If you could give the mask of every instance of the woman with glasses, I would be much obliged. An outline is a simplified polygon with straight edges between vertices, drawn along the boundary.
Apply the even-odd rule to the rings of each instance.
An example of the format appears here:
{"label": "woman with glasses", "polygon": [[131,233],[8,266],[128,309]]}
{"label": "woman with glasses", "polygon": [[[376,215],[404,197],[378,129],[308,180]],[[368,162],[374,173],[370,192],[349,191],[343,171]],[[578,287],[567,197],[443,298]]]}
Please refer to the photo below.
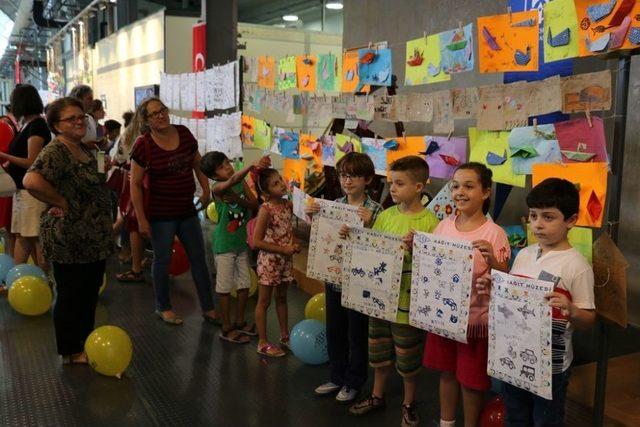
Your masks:
{"label": "woman with glasses", "polygon": [[57,294],[53,315],[58,353],[63,356],[65,363],[87,363],[87,357],[83,350],[84,342],[93,329],[97,300],[105,269],[105,261],[114,251],[112,228],[110,191],[105,182],[105,170],[98,170],[98,162],[92,151],[81,142],[87,130],[82,103],[73,98],[62,98],[53,102],[47,110],[47,123],[56,136],[41,152],[24,178],[24,186],[32,195],[46,204],[49,212],[41,218],[41,233],[44,255],[52,262]]}
{"label": "woman with glasses", "polygon": [[13,197],[11,221],[11,231],[16,237],[14,249],[14,259],[16,264],[22,264],[27,262],[31,253],[35,254],[34,260],[43,270],[48,271],[48,267],[42,255],[38,241],[40,230],[40,217],[45,208],[44,204],[29,194],[24,188],[22,181],[27,171],[41,151],[51,141],[51,135],[46,122],[41,116],[44,109],[42,101],[36,88],[30,85],[20,85],[15,88],[11,95],[11,110],[21,125],[20,131],[10,144],[8,153],[0,152],[0,162],[8,162],[7,172],[14,180],[17,190]]}
{"label": "woman with glasses", "polygon": [[[185,126],[170,125],[168,109],[157,97],[148,98],[139,105],[136,114],[142,121],[142,134],[137,140],[131,153],[131,197],[138,223],[139,233],[151,240],[154,251],[152,273],[156,302],[156,313],[164,322],[174,325],[182,324],[182,320],[172,309],[169,294],[169,268],[174,240],[177,235],[184,248],[191,265],[191,271],[196,287],[204,319],[209,322],[219,324],[214,307],[210,278],[206,261],[204,241],[193,198],[196,189],[194,177],[195,172],[202,189],[199,204],[206,206],[210,198],[209,181],[200,169],[201,156],[198,151],[198,142]],[[148,174],[148,188],[144,188],[145,174]],[[145,200],[148,196],[148,203],[145,207]]]}

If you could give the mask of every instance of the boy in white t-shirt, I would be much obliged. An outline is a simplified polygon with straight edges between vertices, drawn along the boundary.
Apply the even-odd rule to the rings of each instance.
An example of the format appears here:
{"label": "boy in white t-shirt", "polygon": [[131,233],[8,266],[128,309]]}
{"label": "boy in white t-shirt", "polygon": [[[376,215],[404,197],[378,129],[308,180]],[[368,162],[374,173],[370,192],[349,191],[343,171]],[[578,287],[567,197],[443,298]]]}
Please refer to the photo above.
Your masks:
{"label": "boy in white t-shirt", "polygon": [[[533,425],[538,426],[564,426],[565,398],[570,375],[570,366],[573,358],[572,333],[574,329],[588,329],[595,323],[594,278],[592,269],[587,261],[568,241],[568,232],[576,224],[579,207],[579,192],[571,182],[557,178],[548,178],[532,189],[526,199],[529,210],[530,227],[539,242],[525,248],[518,253],[510,273],[555,283],[554,291],[546,295],[552,309],[552,359],[553,371],[552,388],[553,400],[548,400],[506,383],[502,383],[502,395],[506,409],[505,426]],[[490,281],[485,277],[478,280],[478,287],[490,286]]]}

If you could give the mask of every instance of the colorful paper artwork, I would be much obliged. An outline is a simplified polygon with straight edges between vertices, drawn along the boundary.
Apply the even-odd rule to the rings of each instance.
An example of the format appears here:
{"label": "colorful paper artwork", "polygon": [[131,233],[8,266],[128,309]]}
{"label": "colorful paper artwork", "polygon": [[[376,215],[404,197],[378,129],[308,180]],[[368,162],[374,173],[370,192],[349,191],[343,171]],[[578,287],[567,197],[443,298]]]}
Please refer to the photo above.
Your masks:
{"label": "colorful paper artwork", "polygon": [[452,89],[452,102],[453,104],[452,111],[454,119],[473,119],[476,117],[479,100],[479,95],[477,87],[470,87],[468,88],[460,88]]}
{"label": "colorful paper artwork", "polygon": [[[572,247],[582,254],[591,265],[593,261],[593,231],[591,228],[583,227],[572,227],[568,233],[568,240]],[[527,226],[527,241],[529,245],[537,243],[538,241],[529,226]]]}
{"label": "colorful paper artwork", "polygon": [[640,14],[640,3],[635,0],[574,0],[578,26],[578,41],[579,53],[580,57],[596,55],[620,49],[627,50],[637,47],[628,36],[633,28],[638,26],[638,14]]}
{"label": "colorful paper artwork", "polygon": [[317,83],[316,70],[318,59],[315,55],[301,55],[296,57],[296,64],[297,86],[300,91],[309,92],[315,92],[317,88]]}
{"label": "colorful paper artwork", "polygon": [[386,175],[387,163],[387,150],[385,147],[385,139],[367,138],[362,138],[361,142],[362,144],[363,152],[369,156],[373,162],[376,174],[384,176]]}
{"label": "colorful paper artwork", "polygon": [[606,198],[608,163],[571,163],[562,165],[544,164],[532,165],[532,185],[534,186],[548,178],[561,178],[566,179],[575,184],[579,187],[580,199],[580,208],[578,218],[576,225],[581,226],[598,228],[601,227]]}
{"label": "colorful paper artwork", "polygon": [[351,227],[344,257],[343,282],[342,297],[341,301],[343,306],[373,317],[394,322],[397,315],[404,250],[401,236],[391,235],[361,227]]}
{"label": "colorful paper artwork", "polygon": [[359,92],[369,92],[370,88],[367,84],[359,89],[360,83],[358,65],[359,61],[358,50],[347,50],[343,56],[342,71],[342,92],[356,92],[357,88]]}
{"label": "colorful paper artwork", "polygon": [[284,157],[291,159],[300,159],[299,146],[299,133],[291,131],[286,131],[278,129],[277,133],[278,143],[278,153]]}
{"label": "colorful paper artwork", "polygon": [[316,72],[318,90],[327,91],[336,91],[337,58],[334,54],[322,54],[318,56]]}
{"label": "colorful paper artwork", "polygon": [[399,145],[394,149],[388,149],[386,154],[387,164],[387,171],[389,166],[395,161],[401,158],[413,155],[420,156],[424,158],[424,154],[422,154],[425,150],[424,137],[420,136],[414,136],[410,137],[398,137],[393,140]]}
{"label": "colorful paper artwork", "polygon": [[278,65],[278,72],[276,81],[278,90],[284,90],[296,88],[297,77],[296,70],[296,56],[287,56],[280,59]]}
{"label": "colorful paper artwork", "polygon": [[515,128],[511,130],[508,138],[512,161],[514,174],[519,175],[530,175],[532,165],[539,163],[562,163],[562,157],[553,124]]}
{"label": "colorful paper artwork", "polygon": [[611,108],[611,70],[575,75],[562,78],[562,96],[563,104],[562,111],[565,113],[575,113],[573,112],[608,110]]}
{"label": "colorful paper artwork", "polygon": [[379,86],[390,86],[392,74],[392,57],[390,48],[385,48],[381,49],[360,49],[358,52],[358,71],[360,79],[360,84],[367,84]]}
{"label": "colorful paper artwork", "polygon": [[342,134],[336,134],[335,137],[335,161],[336,163],[345,155],[351,152],[355,152],[362,153],[362,147],[359,138],[348,135]]}
{"label": "colorful paper artwork", "polygon": [[430,177],[437,178],[450,179],[458,166],[466,161],[467,155],[467,138],[461,137],[425,136],[424,139],[426,150],[424,153],[429,167]]}
{"label": "colorful paper artwork", "polygon": [[321,143],[322,157],[322,161],[323,165],[334,167],[336,162],[335,157],[335,135],[324,135],[317,139]]}
{"label": "colorful paper artwork", "polygon": [[603,120],[599,117],[593,116],[591,119],[591,126],[585,117],[555,123],[555,128],[564,162],[568,163],[583,162],[603,162],[608,163],[608,156],[606,148],[606,143]]}
{"label": "colorful paper artwork", "polygon": [[544,34],[543,38],[544,44],[544,58],[545,62],[552,62],[564,59],[577,57],[579,53],[578,40],[579,36],[578,27],[578,23],[574,0],[555,0],[546,2],[543,6],[543,12]]}
{"label": "colorful paper artwork", "polygon": [[241,131],[241,141],[245,147],[252,147],[254,144],[255,120],[254,117],[242,114]]}
{"label": "colorful paper artwork", "polygon": [[479,69],[481,73],[512,71],[537,71],[539,47],[538,38],[538,10],[482,17],[477,19],[478,33],[478,43]]}
{"label": "colorful paper artwork", "polygon": [[559,74],[545,79],[528,83],[529,101],[527,104],[527,114],[530,116],[537,116],[556,112],[562,110],[562,83]]}
{"label": "colorful paper artwork", "polygon": [[322,151],[321,143],[312,135],[308,134],[300,134],[300,139],[299,148],[300,158],[307,161],[307,169],[312,173],[316,173],[320,174],[323,172]]}
{"label": "colorful paper artwork", "polygon": [[442,59],[440,47],[441,45],[440,38],[440,34],[427,35],[427,47],[425,55],[427,66],[427,84],[447,81],[451,80],[451,75],[444,72],[442,65]]}
{"label": "colorful paper artwork", "polygon": [[470,242],[427,233],[418,232],[414,236],[410,311],[409,316],[409,323],[413,326],[462,343],[467,343],[467,331],[472,282],[473,248]]}
{"label": "colorful paper artwork", "polygon": [[[469,160],[486,164],[493,173],[493,181],[519,187],[525,187],[526,179],[526,175],[516,175],[513,171],[513,160],[508,142],[509,132],[496,132],[484,131],[473,128],[469,128],[470,153]],[[490,157],[490,153],[499,156],[505,157],[504,162],[495,164],[487,164],[488,157]]]}
{"label": "colorful paper artwork", "polygon": [[314,199],[320,206],[320,211],[312,217],[307,268],[306,275],[311,278],[337,284],[343,284],[343,264],[348,242],[339,236],[339,229],[345,224],[356,226],[362,226],[362,221],[357,214],[357,207],[346,204],[320,199]]}
{"label": "colorful paper artwork", "polygon": [[443,91],[432,92],[431,94],[433,101],[433,132],[436,133],[447,134],[454,131],[453,102],[451,90],[441,90]]}
{"label": "colorful paper artwork", "polygon": [[489,344],[487,373],[491,376],[547,399],[552,399],[552,363],[551,340],[552,323],[551,308],[544,296],[553,290],[554,283],[511,275],[492,269],[493,284],[489,309]]}
{"label": "colorful paper artwork", "polygon": [[438,219],[441,220],[454,214],[458,214],[459,212],[456,207],[451,195],[450,186],[450,182],[447,182],[441,189],[437,195],[431,200],[427,206],[427,209],[433,212]]}
{"label": "colorful paper artwork", "polygon": [[272,141],[271,136],[271,126],[261,119],[255,118],[254,121],[255,130],[254,133],[254,147],[260,149],[264,151],[269,150]]}
{"label": "colorful paper artwork", "polygon": [[269,89],[275,89],[275,58],[268,56],[258,56],[258,86],[262,88]]}
{"label": "colorful paper artwork", "polygon": [[512,129],[517,127],[526,126],[528,122],[528,102],[530,98],[530,94],[527,83],[523,82],[516,82],[514,83],[504,85],[503,104],[504,129]]}
{"label": "colorful paper artwork", "polygon": [[282,172],[283,178],[288,188],[290,189],[297,187],[304,191],[305,184],[306,162],[300,159],[286,158],[286,156],[283,160]]}
{"label": "colorful paper artwork", "polygon": [[428,63],[425,56],[427,49],[427,37],[422,37],[417,39],[411,40],[406,43],[405,76],[405,86],[409,86],[425,84],[427,83],[427,69]]}
{"label": "colorful paper artwork", "polygon": [[447,74],[453,74],[473,70],[474,65],[473,42],[473,26],[471,23],[466,26],[439,33],[442,71]]}
{"label": "colorful paper artwork", "polygon": [[476,118],[477,128],[481,130],[502,130],[505,128],[503,107],[504,99],[504,85],[495,85],[493,86],[483,86],[478,88],[479,100],[476,113]]}
{"label": "colorful paper artwork", "polygon": [[428,93],[413,92],[406,95],[407,100],[406,119],[408,121],[431,122],[433,118],[433,97]]}

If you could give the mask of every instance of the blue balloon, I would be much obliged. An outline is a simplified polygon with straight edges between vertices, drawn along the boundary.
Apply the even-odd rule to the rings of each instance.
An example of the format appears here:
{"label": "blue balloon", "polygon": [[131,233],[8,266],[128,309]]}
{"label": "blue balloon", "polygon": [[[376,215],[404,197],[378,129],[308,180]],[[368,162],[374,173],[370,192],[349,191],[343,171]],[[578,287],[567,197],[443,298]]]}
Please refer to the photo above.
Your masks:
{"label": "blue balloon", "polygon": [[20,264],[10,269],[6,276],[5,281],[7,288],[10,288],[13,283],[17,280],[22,277],[31,276],[39,277],[48,282],[48,278],[45,272],[39,267],[35,265],[29,264]]}
{"label": "blue balloon", "polygon": [[326,332],[325,324],[317,320],[311,319],[307,319],[298,323],[292,330],[290,338],[291,349],[295,356],[304,363],[314,365],[326,363],[328,359]]}
{"label": "blue balloon", "polygon": [[4,282],[8,273],[14,266],[15,265],[13,260],[9,255],[5,254],[0,254],[0,282]]}

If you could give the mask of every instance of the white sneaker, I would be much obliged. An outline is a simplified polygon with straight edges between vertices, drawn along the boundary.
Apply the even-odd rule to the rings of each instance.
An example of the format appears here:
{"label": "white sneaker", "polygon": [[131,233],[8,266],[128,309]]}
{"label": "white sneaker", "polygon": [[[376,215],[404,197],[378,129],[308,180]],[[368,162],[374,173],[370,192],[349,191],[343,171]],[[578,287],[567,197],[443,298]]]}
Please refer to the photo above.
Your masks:
{"label": "white sneaker", "polygon": [[338,394],[337,393],[336,399],[338,402],[345,403],[349,403],[353,401],[354,401],[358,394],[358,390],[350,388],[347,386],[343,386]]}
{"label": "white sneaker", "polygon": [[327,382],[317,387],[314,391],[315,395],[320,396],[324,396],[329,395],[334,393],[340,389],[340,386],[332,382]]}

